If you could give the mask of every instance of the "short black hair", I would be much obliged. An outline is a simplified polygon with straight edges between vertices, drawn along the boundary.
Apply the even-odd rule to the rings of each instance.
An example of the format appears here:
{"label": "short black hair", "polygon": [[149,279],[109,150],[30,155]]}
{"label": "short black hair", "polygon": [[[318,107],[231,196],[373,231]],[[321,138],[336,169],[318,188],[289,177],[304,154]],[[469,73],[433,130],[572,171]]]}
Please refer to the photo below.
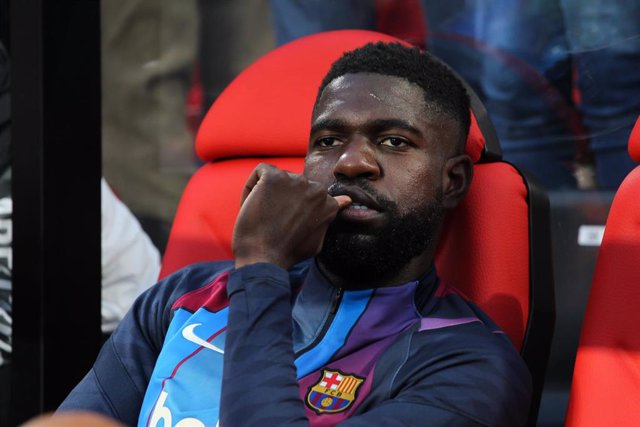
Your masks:
{"label": "short black hair", "polygon": [[446,65],[427,52],[423,52],[416,47],[411,47],[398,43],[388,43],[379,42],[367,44],[354,50],[346,52],[337,60],[333,64],[320,85],[314,107],[314,111],[325,88],[331,81],[346,74],[369,73],[400,77],[420,86],[423,90],[428,111],[438,114],[443,114],[459,123],[461,139],[459,147],[463,151],[469,130],[470,122],[470,105],[469,96],[463,84],[453,71]]}

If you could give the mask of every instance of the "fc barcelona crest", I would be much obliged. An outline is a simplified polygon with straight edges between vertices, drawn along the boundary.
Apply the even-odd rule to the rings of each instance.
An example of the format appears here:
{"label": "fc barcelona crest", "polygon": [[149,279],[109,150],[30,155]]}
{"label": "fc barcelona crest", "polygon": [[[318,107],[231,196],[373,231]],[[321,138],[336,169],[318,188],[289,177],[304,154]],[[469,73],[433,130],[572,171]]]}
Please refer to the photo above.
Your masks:
{"label": "fc barcelona crest", "polygon": [[317,383],[310,388],[307,394],[306,400],[309,407],[319,414],[326,413],[336,413],[344,411],[352,404],[356,397],[359,388],[365,379],[354,375],[346,374],[336,371],[331,371],[325,369],[321,378]]}

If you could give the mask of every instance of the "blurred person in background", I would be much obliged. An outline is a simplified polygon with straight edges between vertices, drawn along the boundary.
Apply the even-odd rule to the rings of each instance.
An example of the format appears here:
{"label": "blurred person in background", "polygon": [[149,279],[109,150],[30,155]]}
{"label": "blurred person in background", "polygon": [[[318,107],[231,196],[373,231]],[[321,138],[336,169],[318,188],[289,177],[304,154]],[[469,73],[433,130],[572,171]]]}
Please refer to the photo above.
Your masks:
{"label": "blurred person in background", "polygon": [[[461,2],[465,5],[456,12],[457,16],[472,16],[474,40],[482,57],[479,81],[486,105],[499,133],[505,158],[532,172],[544,186],[551,189],[581,187],[615,190],[634,165],[626,152],[627,140],[636,118],[640,112],[640,74],[636,72],[640,64],[640,4],[636,2],[593,0],[536,0],[530,1],[484,0]],[[456,38],[445,31],[439,33],[440,37]],[[424,0],[425,4],[442,4],[434,1]],[[464,76],[469,73],[459,69]]]}
{"label": "blurred person in background", "polygon": [[196,0],[106,0],[101,2],[102,96],[103,175],[136,216],[157,247],[163,252],[178,201],[186,182],[197,166],[193,145],[193,137],[187,126],[185,100],[191,81],[196,52],[198,20]]}
{"label": "blurred person in background", "polygon": [[[584,146],[585,133],[573,100],[572,61],[565,34],[564,17],[558,1],[541,0],[525,1],[502,0],[492,1],[454,1],[443,14],[441,2],[423,0],[428,17],[439,12],[430,32],[430,46],[465,77],[470,79],[477,86],[498,133],[504,158],[531,173],[547,189],[575,189],[578,185],[575,176],[577,154]],[[465,68],[461,65],[465,55],[472,55],[476,68]],[[583,140],[583,146],[577,144]]]}
{"label": "blurred person in background", "polygon": [[281,45],[301,37],[323,31],[346,29],[366,29],[390,34],[424,49],[426,33],[419,0],[307,0],[303,1],[289,0],[270,0],[271,14],[277,44]]}
{"label": "blurred person in background", "polygon": [[102,332],[106,334],[112,332],[129,309],[134,300],[145,290],[157,281],[160,269],[160,254],[129,209],[120,201],[103,178],[101,182],[101,203],[102,217],[101,244],[102,254],[101,258],[102,266],[102,302],[101,306],[102,324]]}
{"label": "blurred person in background", "polygon": [[196,101],[197,111],[197,119],[192,128],[194,134],[202,117],[227,85],[243,70],[260,57],[275,47],[272,25],[269,15],[269,4],[267,0],[198,0],[198,13],[199,17],[196,83],[199,87],[201,94]]}
{"label": "blurred person in background", "polygon": [[635,166],[627,152],[627,142],[636,119],[640,113],[640,22],[640,2],[619,0],[560,0],[565,19],[566,34],[575,67],[580,98],[578,105],[595,159],[597,188],[615,190],[624,178]]}

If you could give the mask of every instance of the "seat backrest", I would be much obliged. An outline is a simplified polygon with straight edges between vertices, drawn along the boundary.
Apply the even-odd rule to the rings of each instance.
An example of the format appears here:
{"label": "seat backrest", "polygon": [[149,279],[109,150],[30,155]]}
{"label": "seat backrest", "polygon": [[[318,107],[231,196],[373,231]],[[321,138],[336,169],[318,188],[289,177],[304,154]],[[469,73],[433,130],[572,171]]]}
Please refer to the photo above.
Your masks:
{"label": "seat backrest", "polygon": [[[272,51],[241,73],[218,98],[204,119],[197,137],[197,152],[206,163],[192,177],[180,201],[163,261],[161,277],[193,262],[231,258],[231,236],[239,205],[241,190],[247,177],[257,163],[264,161],[293,172],[302,172],[309,134],[312,108],[321,81],[333,62],[344,52],[374,41],[399,41],[389,36],[369,31],[345,30],[317,34],[297,40]],[[553,329],[554,313],[547,197],[528,183],[512,165],[501,161],[499,144],[486,112],[477,97],[472,94],[472,126],[465,150],[476,163],[473,182],[465,201],[449,216],[437,255],[437,267],[443,280],[455,287],[485,310],[510,337],[531,369],[535,385],[534,413],[536,413]]]}
{"label": "seat backrest", "polygon": [[[566,422],[566,426],[637,426],[640,421],[640,191],[640,165],[629,173],[616,192],[607,218],[605,231],[597,259],[577,352]],[[640,162],[640,116],[629,139],[629,153],[635,161]]]}

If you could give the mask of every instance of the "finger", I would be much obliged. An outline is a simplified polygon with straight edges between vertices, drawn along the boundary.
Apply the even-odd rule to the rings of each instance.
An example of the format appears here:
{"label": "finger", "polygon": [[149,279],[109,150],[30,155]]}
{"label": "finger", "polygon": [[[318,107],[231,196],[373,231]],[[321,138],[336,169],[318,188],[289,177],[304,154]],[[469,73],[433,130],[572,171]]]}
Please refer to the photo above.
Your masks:
{"label": "finger", "polygon": [[340,195],[333,197],[338,204],[338,209],[341,210],[345,208],[351,204],[352,200],[349,196],[345,195]]}
{"label": "finger", "polygon": [[270,169],[274,169],[274,167],[270,165],[263,163],[259,163],[254,169],[246,181],[242,191],[240,205],[242,206],[253,189],[257,184],[262,176]]}
{"label": "finger", "polygon": [[291,178],[296,179],[301,177],[301,174],[297,174],[289,171],[283,171]]}

